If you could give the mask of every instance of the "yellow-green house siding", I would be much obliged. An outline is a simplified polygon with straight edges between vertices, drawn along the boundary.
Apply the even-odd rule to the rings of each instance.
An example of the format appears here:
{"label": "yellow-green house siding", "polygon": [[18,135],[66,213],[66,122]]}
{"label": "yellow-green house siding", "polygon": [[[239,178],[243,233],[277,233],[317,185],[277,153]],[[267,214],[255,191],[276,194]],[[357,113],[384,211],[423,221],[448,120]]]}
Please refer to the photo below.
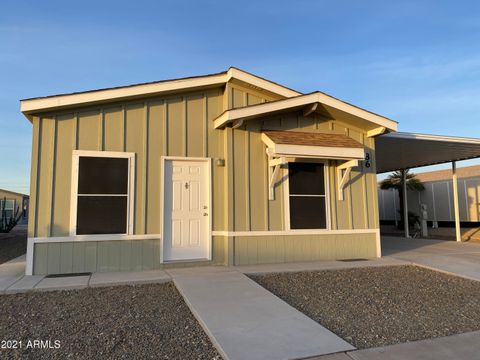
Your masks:
{"label": "yellow-green house siding", "polygon": [[[254,89],[245,84],[233,82],[221,87],[72,109],[51,113],[38,113],[32,119],[33,126],[30,216],[28,238],[65,237],[66,241],[49,243],[35,242],[33,256],[33,273],[43,274],[93,271],[113,271],[158,269],[166,265],[160,263],[160,239],[148,239],[97,241],[69,241],[72,162],[72,150],[135,152],[134,235],[161,235],[162,200],[161,187],[161,156],[212,158],[212,189],[213,219],[212,260],[206,264],[240,264],[285,261],[332,259],[355,257],[376,257],[378,252],[378,219],[374,140],[366,137],[366,132],[341,119],[329,119],[315,113],[305,118],[299,111],[248,121],[239,128],[214,129],[213,120],[225,110],[281,99],[282,97]],[[328,180],[329,220],[332,230],[372,230],[368,233],[304,235],[293,234],[271,235],[267,232],[286,232],[285,181],[279,181],[275,188],[275,200],[268,200],[268,164],[265,146],[261,140],[262,130],[281,130],[345,134],[364,144],[371,157],[371,166],[353,169],[344,192],[344,200],[339,202],[337,192],[336,161],[328,160],[326,164]],[[237,232],[263,232],[252,236],[234,234]],[[225,160],[225,166],[218,166],[215,160]]]}
{"label": "yellow-green house siding", "polygon": [[281,130],[346,134],[364,145],[372,159],[369,169],[363,164],[351,171],[350,177],[344,192],[344,201],[338,200],[336,170],[336,160],[327,161],[326,167],[329,178],[330,221],[332,230],[377,229],[379,224],[376,197],[376,180],[374,156],[374,141],[363,133],[340,122],[329,120],[317,115],[306,118],[296,113],[292,113],[262,120],[248,122],[242,128],[226,130],[227,141],[231,146],[227,154],[229,176],[232,180],[230,185],[233,190],[231,195],[233,204],[231,207],[232,221],[229,225],[228,231],[273,231],[286,230],[285,217],[285,172],[275,187],[275,200],[268,200],[268,174],[266,148],[260,138],[263,130]]}

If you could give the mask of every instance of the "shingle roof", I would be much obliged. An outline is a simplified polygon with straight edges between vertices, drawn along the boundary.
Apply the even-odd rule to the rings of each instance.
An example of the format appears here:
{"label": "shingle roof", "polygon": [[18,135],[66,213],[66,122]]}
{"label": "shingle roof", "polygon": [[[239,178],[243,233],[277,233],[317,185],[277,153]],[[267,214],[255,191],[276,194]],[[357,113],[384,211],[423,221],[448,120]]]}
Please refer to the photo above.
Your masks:
{"label": "shingle roof", "polygon": [[267,131],[263,132],[276,144],[299,145],[311,146],[334,147],[364,148],[364,146],[357,141],[345,135],[329,133],[313,133],[290,131]]}

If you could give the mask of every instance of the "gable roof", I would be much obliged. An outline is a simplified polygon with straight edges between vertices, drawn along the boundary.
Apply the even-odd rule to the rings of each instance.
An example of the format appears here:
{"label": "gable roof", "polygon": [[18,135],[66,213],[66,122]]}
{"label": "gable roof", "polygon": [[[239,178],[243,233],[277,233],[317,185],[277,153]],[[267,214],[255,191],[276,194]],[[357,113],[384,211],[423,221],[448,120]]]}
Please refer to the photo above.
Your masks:
{"label": "gable roof", "polygon": [[28,197],[30,196],[22,193],[20,193],[4,189],[1,189],[0,187],[0,193],[8,193],[14,195],[25,196],[23,197]]}
{"label": "gable roof", "polygon": [[213,74],[159,81],[116,87],[79,92],[24,99],[20,101],[21,107],[21,112],[27,115],[38,112],[56,109],[70,106],[91,104],[108,101],[126,99],[157,94],[174,91],[221,85],[235,79],[248,83],[259,88],[279,95],[284,97],[299,96],[301,93],[279,84],[231,66],[227,71]]}
{"label": "gable roof", "polygon": [[317,91],[309,94],[299,95],[285,99],[249,106],[227,110],[214,120],[214,128],[221,128],[237,120],[247,120],[286,111],[293,111],[314,104],[321,104],[327,112],[335,113],[340,112],[343,116],[348,115],[358,119],[362,119],[377,126],[385,127],[388,131],[397,131],[397,122],[382,116],[361,108],[348,103],[322,92]]}

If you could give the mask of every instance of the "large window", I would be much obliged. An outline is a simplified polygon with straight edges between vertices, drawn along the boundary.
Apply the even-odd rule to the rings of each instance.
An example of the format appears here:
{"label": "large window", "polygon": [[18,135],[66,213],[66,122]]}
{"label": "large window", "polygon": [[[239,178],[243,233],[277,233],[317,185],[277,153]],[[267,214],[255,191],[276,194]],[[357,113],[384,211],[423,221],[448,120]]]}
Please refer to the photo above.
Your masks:
{"label": "large window", "polygon": [[290,229],[327,229],[327,213],[326,205],[324,163],[307,163],[293,162],[288,164],[289,174],[289,197]]}
{"label": "large window", "polygon": [[75,235],[98,234],[129,234],[130,200],[130,162],[134,160],[130,155],[102,156],[86,156],[79,154],[77,159],[78,175],[76,202],[76,212]]}

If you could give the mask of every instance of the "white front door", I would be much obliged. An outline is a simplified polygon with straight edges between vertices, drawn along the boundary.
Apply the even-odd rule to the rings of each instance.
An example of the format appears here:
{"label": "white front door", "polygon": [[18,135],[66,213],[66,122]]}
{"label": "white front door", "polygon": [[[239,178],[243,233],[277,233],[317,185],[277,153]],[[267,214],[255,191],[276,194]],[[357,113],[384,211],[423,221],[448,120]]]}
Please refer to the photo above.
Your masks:
{"label": "white front door", "polygon": [[210,231],[210,190],[209,161],[177,160],[170,160],[166,159],[164,163],[164,234],[164,260],[209,259]]}

